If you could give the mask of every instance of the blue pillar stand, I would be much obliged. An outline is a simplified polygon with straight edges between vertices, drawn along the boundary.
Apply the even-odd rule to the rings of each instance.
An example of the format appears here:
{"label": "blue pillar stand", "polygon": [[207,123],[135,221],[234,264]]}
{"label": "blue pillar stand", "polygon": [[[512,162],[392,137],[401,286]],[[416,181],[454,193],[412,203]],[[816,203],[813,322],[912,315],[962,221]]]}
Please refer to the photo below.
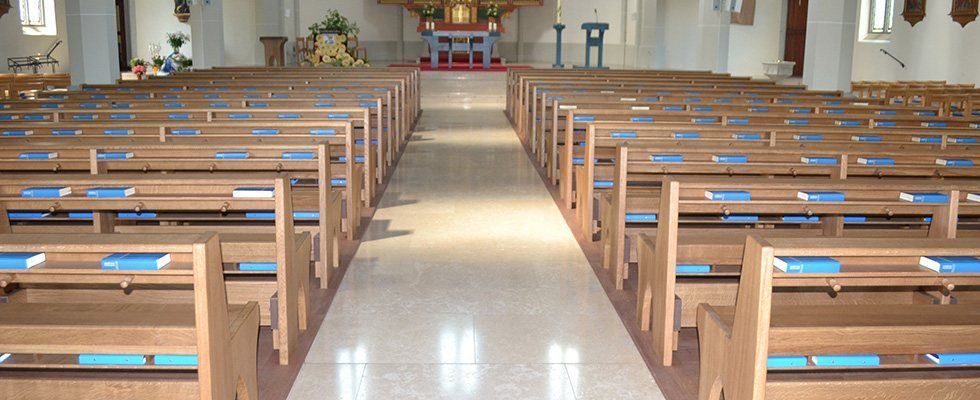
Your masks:
{"label": "blue pillar stand", "polygon": [[559,24],[552,25],[556,32],[556,60],[554,64],[553,63],[553,68],[564,68],[564,64],[562,64],[562,42],[563,30],[567,27],[563,24],[558,23]]}
{"label": "blue pillar stand", "polygon": [[[609,29],[609,23],[582,23],[582,29],[586,31],[586,43],[585,66],[575,66],[575,68],[590,69],[607,69],[608,67],[603,67],[603,54],[604,32]],[[598,51],[597,63],[594,67],[591,63],[591,50],[594,46]],[[593,31],[598,31],[598,36],[593,36]]]}

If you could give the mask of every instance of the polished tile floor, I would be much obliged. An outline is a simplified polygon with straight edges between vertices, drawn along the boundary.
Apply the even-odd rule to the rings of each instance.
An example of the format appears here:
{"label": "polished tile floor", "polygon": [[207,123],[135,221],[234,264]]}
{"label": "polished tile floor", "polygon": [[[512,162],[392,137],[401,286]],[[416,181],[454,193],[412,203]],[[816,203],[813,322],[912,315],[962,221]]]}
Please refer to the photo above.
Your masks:
{"label": "polished tile floor", "polygon": [[505,75],[501,73],[423,73],[423,118],[392,179],[335,300],[321,327],[288,399],[663,399],[661,394],[543,184],[533,168],[503,114]]}

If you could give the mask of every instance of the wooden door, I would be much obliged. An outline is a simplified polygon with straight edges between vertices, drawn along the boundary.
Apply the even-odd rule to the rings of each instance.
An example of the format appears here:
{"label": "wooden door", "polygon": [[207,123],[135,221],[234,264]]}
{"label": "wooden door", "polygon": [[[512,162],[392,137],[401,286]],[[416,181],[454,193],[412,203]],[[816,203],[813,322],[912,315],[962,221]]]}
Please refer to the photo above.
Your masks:
{"label": "wooden door", "polygon": [[793,76],[802,76],[805,52],[807,23],[808,0],[787,0],[788,2],[784,58],[785,61],[792,61],[796,62],[793,72]]}
{"label": "wooden door", "polygon": [[119,59],[120,71],[129,71],[129,62],[127,36],[127,27],[126,25],[127,17],[125,5],[125,0],[115,0],[117,21],[117,39]]}

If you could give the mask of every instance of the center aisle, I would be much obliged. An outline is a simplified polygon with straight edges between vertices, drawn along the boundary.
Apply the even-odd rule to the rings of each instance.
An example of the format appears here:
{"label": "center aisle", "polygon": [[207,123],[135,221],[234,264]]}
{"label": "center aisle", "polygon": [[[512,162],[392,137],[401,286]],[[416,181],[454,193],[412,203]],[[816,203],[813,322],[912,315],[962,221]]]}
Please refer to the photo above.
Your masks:
{"label": "center aisle", "polygon": [[659,399],[663,398],[568,227],[503,114],[505,83],[503,73],[441,73],[423,73],[423,117],[393,176],[288,398],[294,399]]}

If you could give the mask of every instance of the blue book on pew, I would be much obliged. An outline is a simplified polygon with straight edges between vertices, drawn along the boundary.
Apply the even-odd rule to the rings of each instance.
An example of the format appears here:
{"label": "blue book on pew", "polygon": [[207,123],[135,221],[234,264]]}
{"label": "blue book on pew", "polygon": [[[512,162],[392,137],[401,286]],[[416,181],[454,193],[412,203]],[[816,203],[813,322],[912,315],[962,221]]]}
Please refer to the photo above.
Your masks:
{"label": "blue book on pew", "polygon": [[810,114],[814,111],[812,109],[804,108],[794,108],[790,110],[791,113],[796,114]]}
{"label": "blue book on pew", "polygon": [[360,102],[359,105],[361,107],[371,108],[375,108],[377,107],[377,103],[373,102]]}
{"label": "blue book on pew", "polygon": [[275,218],[275,212],[271,211],[249,211],[244,214],[247,219],[271,219]]}
{"label": "blue book on pew", "polygon": [[246,104],[249,107],[266,108],[269,107],[269,103],[265,102],[250,102]]}
{"label": "blue book on pew", "polygon": [[181,98],[181,96],[176,94],[163,94],[161,97],[161,98],[166,99],[177,99]]}
{"label": "blue book on pew", "polygon": [[719,201],[751,201],[751,196],[750,192],[746,191],[705,191],[705,196],[708,200]]}
{"label": "blue book on pew", "polygon": [[[365,160],[365,156],[358,155],[356,156],[355,157],[355,162],[358,163],[363,163]],[[346,162],[348,157],[344,156],[340,156],[339,158],[338,156],[338,161],[342,162]],[[580,164],[584,163],[584,158],[577,158],[580,160],[579,163]],[[597,161],[599,160],[594,160]]]}
{"label": "blue book on pew", "polygon": [[320,215],[319,212],[313,211],[293,211],[293,219],[304,220],[312,220],[319,219]]}
{"label": "blue book on pew", "polygon": [[682,106],[666,106],[662,109],[665,111],[684,111],[684,107]]}
{"label": "blue book on pew", "polygon": [[103,270],[158,270],[169,264],[171,260],[170,254],[166,253],[115,253],[102,259],[101,266]]}
{"label": "blue book on pew", "polygon": [[191,115],[186,113],[170,113],[172,114],[168,114],[168,119],[175,120],[187,120],[191,119]]}
{"label": "blue book on pew", "polygon": [[872,354],[850,354],[846,355],[818,355],[810,356],[815,366],[845,366],[847,367],[880,366],[880,359],[878,355]]}
{"label": "blue book on pew", "polygon": [[240,262],[239,265],[239,270],[244,271],[260,271],[267,272],[276,271],[276,262]]}
{"label": "blue book on pew", "polygon": [[749,124],[749,119],[747,118],[729,118],[728,120],[728,124],[731,125],[745,125]]}
{"label": "blue book on pew", "polygon": [[122,219],[153,219],[157,217],[157,214],[154,212],[143,211],[139,212],[128,211],[126,212],[117,212],[117,218]]}
{"label": "blue book on pew", "polygon": [[315,159],[315,152],[291,151],[282,152],[282,159],[305,160],[310,160]]}
{"label": "blue book on pew", "polygon": [[943,128],[948,127],[948,123],[944,122],[924,122],[921,124],[923,127],[934,128]]}
{"label": "blue book on pew", "polygon": [[282,93],[271,94],[271,98],[276,99],[285,99],[290,97],[288,94]]}
{"label": "blue book on pew", "polygon": [[852,141],[863,142],[879,142],[883,141],[881,136],[873,135],[855,135],[850,137]]}
{"label": "blue book on pew", "polygon": [[840,273],[840,263],[836,260],[830,257],[812,256],[803,256],[791,257],[784,256],[780,257],[774,257],[773,266],[783,272],[790,273]]}
{"label": "blue book on pew", "polygon": [[93,198],[124,198],[135,194],[135,187],[97,187],[95,188],[86,189],[86,197]]}
{"label": "blue book on pew", "polygon": [[632,139],[637,138],[637,133],[635,132],[612,132],[611,135],[612,138],[628,138]]}
{"label": "blue book on pew", "polygon": [[973,160],[967,159],[936,159],[936,165],[959,167],[966,167],[973,166],[974,164]]}
{"label": "blue book on pew", "polygon": [[46,120],[47,118],[46,116],[38,114],[28,114],[22,116],[22,119],[30,121],[37,121]]}
{"label": "blue book on pew", "polygon": [[626,213],[625,218],[626,222],[657,222],[657,214],[652,214],[630,213]]}
{"label": "blue book on pew", "polygon": [[313,104],[315,107],[324,108],[333,107],[335,106],[334,103],[330,102],[317,102]]}
{"label": "blue book on pew", "polygon": [[231,113],[233,114],[229,114],[229,118],[234,119],[249,119],[252,117],[251,114],[247,113]]}
{"label": "blue book on pew", "polygon": [[717,103],[732,103],[732,99],[730,98],[718,98],[714,100]]}
{"label": "blue book on pew", "polygon": [[39,106],[43,109],[59,109],[63,108],[63,104],[49,103],[44,103]]}
{"label": "blue book on pew", "polygon": [[313,135],[336,135],[337,131],[334,129],[320,129],[314,128],[310,130],[310,134]]}
{"label": "blue book on pew", "polygon": [[594,183],[594,188],[612,188],[613,186],[613,181],[609,180],[595,180]]}
{"label": "blue book on pew", "polygon": [[358,94],[357,98],[363,99],[367,98],[371,98],[374,96],[371,94]]}
{"label": "blue book on pew", "polygon": [[109,118],[111,119],[109,120],[130,120],[135,119],[135,115],[133,114],[110,114]]}
{"label": "blue book on pew", "polygon": [[738,140],[759,140],[763,139],[761,134],[753,133],[737,133],[732,135],[732,138]]}
{"label": "blue book on pew", "polygon": [[91,219],[95,216],[93,212],[69,212],[68,214],[68,218],[75,219]]}
{"label": "blue book on pew", "polygon": [[765,113],[770,111],[769,107],[751,107],[750,109],[749,107],[749,112],[756,113]]}
{"label": "blue book on pew", "polygon": [[823,138],[822,135],[812,134],[797,134],[793,136],[794,140],[801,141],[822,141]]}
{"label": "blue book on pew", "polygon": [[712,160],[717,163],[748,163],[748,157],[744,155],[713,155]]}
{"label": "blue book on pew", "polygon": [[212,103],[209,103],[209,107],[212,108],[226,108],[230,107],[230,104],[226,102],[216,102]]}
{"label": "blue book on pew", "polygon": [[301,115],[297,113],[281,113],[277,115],[277,118],[282,119],[300,119]]}
{"label": "blue book on pew", "polygon": [[857,159],[857,163],[862,165],[879,166],[894,166],[895,164],[894,160],[890,158],[870,157],[860,157]]}
{"label": "blue book on pew", "polygon": [[326,116],[330,119],[346,119],[350,118],[350,115],[348,114],[331,113]]}
{"label": "blue book on pew", "polygon": [[919,261],[919,265],[940,273],[980,273],[980,261],[977,257],[963,256],[922,256]]}
{"label": "blue book on pew", "polygon": [[895,110],[880,110],[876,112],[876,114],[881,115],[897,115],[897,111]]}
{"label": "blue book on pew", "polygon": [[341,187],[346,186],[347,182],[347,180],[342,178],[334,178],[336,179],[331,179],[331,186],[336,187]]}
{"label": "blue book on pew", "polygon": [[132,108],[132,105],[128,103],[117,103],[111,105],[111,108],[116,109],[128,109]]}
{"label": "blue book on pew", "polygon": [[630,122],[639,123],[650,123],[654,122],[654,121],[653,117],[632,117]]}
{"label": "blue book on pew", "polygon": [[102,152],[97,154],[97,159],[102,160],[120,160],[133,158],[134,153],[130,152]]}
{"label": "blue book on pew", "polygon": [[247,94],[243,96],[243,98],[248,99],[256,99],[263,98],[259,95],[255,94]]}
{"label": "blue book on pew", "polygon": [[4,115],[0,115],[0,121],[9,121],[17,119],[17,116],[15,115],[3,114]]}
{"label": "blue book on pew", "polygon": [[684,102],[688,102],[695,103],[701,102],[701,99],[699,98],[686,98],[685,97]]}
{"label": "blue book on pew", "polygon": [[254,135],[276,135],[280,132],[279,131],[278,129],[254,129],[250,132]]}
{"label": "blue book on pew", "polygon": [[980,353],[936,353],[934,354],[926,354],[925,357],[937,365],[973,365],[980,364]]}
{"label": "blue book on pew", "polygon": [[765,100],[763,99],[756,98],[752,98],[747,100],[747,103],[752,104],[760,104],[765,103]]}
{"label": "blue book on pew", "polygon": [[844,114],[846,113],[845,110],[841,109],[827,109],[823,111],[826,114],[830,114],[835,115],[840,114]]}
{"label": "blue book on pew", "polygon": [[592,122],[596,121],[594,116],[589,116],[577,115],[573,117],[573,121],[576,122]]}
{"label": "blue book on pew", "polygon": [[2,136],[29,136],[33,135],[33,131],[31,130],[5,130],[3,131],[2,132]]}
{"label": "blue book on pew", "polygon": [[820,216],[792,215],[782,216],[782,221],[786,222],[801,223],[815,223],[820,222]]}
{"label": "blue book on pew", "polygon": [[844,216],[844,222],[847,223],[863,223],[867,222],[867,217],[865,216]]}
{"label": "blue book on pew", "polygon": [[19,159],[30,160],[43,160],[54,159],[58,158],[58,152],[25,152],[19,154],[18,157]]}
{"label": "blue book on pew", "polygon": [[977,143],[977,139],[972,137],[949,137],[948,140],[949,143],[964,144],[972,144]]}
{"label": "blue book on pew", "polygon": [[691,108],[694,111],[704,112],[708,112],[713,111],[713,107],[709,106],[695,106]]}
{"label": "blue book on pew", "polygon": [[677,264],[675,274],[706,274],[711,272],[711,266],[706,264]]}
{"label": "blue book on pew", "polygon": [[727,222],[757,222],[760,218],[756,215],[727,215],[721,217],[721,220]]}
{"label": "blue book on pew", "polygon": [[696,117],[698,118],[693,118],[692,121],[695,124],[713,124],[718,122],[719,121],[715,118],[705,117]]}
{"label": "blue book on pew", "polygon": [[777,104],[793,104],[793,100],[789,99],[778,99],[774,102]]}
{"label": "blue book on pew", "polygon": [[0,269],[20,269],[18,270],[28,269],[42,263],[46,260],[45,253],[15,252],[5,252],[0,254]]}
{"label": "blue book on pew", "polygon": [[249,158],[249,153],[244,151],[229,151],[227,152],[219,152],[215,153],[215,159],[245,159]]}
{"label": "blue book on pew", "polygon": [[16,219],[21,220],[26,220],[41,219],[51,215],[47,212],[35,211],[12,211],[8,213],[8,218],[12,220]]}
{"label": "blue book on pew", "polygon": [[[356,141],[355,139],[355,144],[359,145],[363,145],[364,144],[364,140],[362,139],[357,139]],[[378,143],[378,139],[373,139],[369,142],[373,145],[377,145]]]}
{"label": "blue book on pew", "polygon": [[798,199],[810,202],[841,202],[845,201],[845,195],[840,192],[807,192],[799,191],[797,194]]}
{"label": "blue book on pew", "polygon": [[154,365],[167,366],[198,366],[198,355],[154,355],[153,358]]}
{"label": "blue book on pew", "polygon": [[21,198],[55,198],[67,196],[71,194],[71,187],[30,187],[21,190]]}
{"label": "blue book on pew", "polygon": [[833,157],[801,157],[801,162],[805,164],[812,165],[838,165],[838,160]]}
{"label": "blue book on pew", "polygon": [[807,358],[804,356],[768,356],[767,361],[767,368],[777,369],[778,368],[799,368],[807,366]]}
{"label": "blue book on pew", "polygon": [[317,94],[313,97],[320,99],[328,98],[332,98],[335,97],[331,94],[325,93],[319,93],[321,94]]}
{"label": "blue book on pew", "polygon": [[85,109],[94,109],[101,108],[101,105],[96,103],[80,103],[78,108]]}
{"label": "blue book on pew", "polygon": [[903,201],[915,203],[945,203],[949,201],[948,195],[942,193],[930,192],[901,192],[899,198]]}
{"label": "blue book on pew", "polygon": [[198,135],[202,132],[201,131],[197,129],[175,129],[171,130],[171,135],[185,136]]}
{"label": "blue book on pew", "polygon": [[939,136],[914,136],[912,139],[913,142],[920,143],[929,143],[936,144],[942,142],[942,138]]}
{"label": "blue book on pew", "polygon": [[875,126],[878,127],[895,127],[897,126],[897,122],[895,121],[875,121]]}
{"label": "blue book on pew", "polygon": [[683,155],[679,154],[655,154],[651,156],[651,162],[675,163],[683,162],[684,160]]}
{"label": "blue book on pew", "polygon": [[133,134],[133,130],[123,129],[106,129],[103,131],[104,135],[113,136],[124,136],[131,135]]}
{"label": "blue book on pew", "polygon": [[807,119],[788,119],[784,121],[785,124],[790,125],[809,125],[809,120]]}
{"label": "blue book on pew", "polygon": [[673,138],[676,139],[697,139],[700,137],[699,133],[693,132],[674,132],[673,134]]}
{"label": "blue book on pew", "polygon": [[837,122],[836,120],[836,125],[846,127],[855,127],[860,126],[862,125],[860,121],[854,120],[838,120]]}
{"label": "blue book on pew", "polygon": [[125,355],[121,354],[117,355],[109,354],[82,354],[78,356],[78,364],[83,365],[145,365],[147,361],[145,355]]}
{"label": "blue book on pew", "polygon": [[185,107],[185,104],[180,102],[168,102],[164,103],[164,108],[181,108]]}

